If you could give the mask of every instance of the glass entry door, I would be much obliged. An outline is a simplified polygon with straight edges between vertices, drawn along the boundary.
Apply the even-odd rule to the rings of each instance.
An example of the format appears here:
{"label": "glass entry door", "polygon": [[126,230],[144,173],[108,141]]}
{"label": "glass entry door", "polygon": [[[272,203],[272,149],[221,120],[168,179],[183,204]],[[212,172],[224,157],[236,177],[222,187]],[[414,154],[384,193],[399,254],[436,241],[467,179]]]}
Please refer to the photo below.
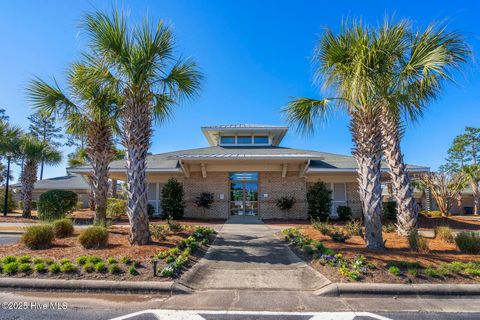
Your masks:
{"label": "glass entry door", "polygon": [[230,206],[231,214],[236,215],[256,215],[258,212],[258,173],[254,172],[239,172],[235,173],[230,173],[230,180],[231,189],[230,200]]}

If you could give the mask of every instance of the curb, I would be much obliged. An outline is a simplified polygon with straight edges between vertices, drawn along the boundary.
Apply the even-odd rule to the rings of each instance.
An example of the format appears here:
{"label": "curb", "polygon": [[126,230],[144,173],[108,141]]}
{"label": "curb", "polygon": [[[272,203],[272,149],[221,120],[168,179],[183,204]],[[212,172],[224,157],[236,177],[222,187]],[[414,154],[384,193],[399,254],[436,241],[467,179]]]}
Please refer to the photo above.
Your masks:
{"label": "curb", "polygon": [[390,296],[403,295],[457,296],[480,296],[480,285],[476,284],[398,284],[376,283],[331,283],[314,292],[314,294],[320,296],[335,297],[345,295],[386,295]]}
{"label": "curb", "polygon": [[183,287],[176,284],[172,281],[165,282],[149,281],[123,281],[101,280],[73,280],[53,279],[11,278],[2,277],[0,280],[0,288],[7,289],[19,289],[34,290],[49,291],[53,290],[83,292],[99,291],[135,293],[148,293],[157,292],[155,293],[181,294],[190,293],[190,291]]}

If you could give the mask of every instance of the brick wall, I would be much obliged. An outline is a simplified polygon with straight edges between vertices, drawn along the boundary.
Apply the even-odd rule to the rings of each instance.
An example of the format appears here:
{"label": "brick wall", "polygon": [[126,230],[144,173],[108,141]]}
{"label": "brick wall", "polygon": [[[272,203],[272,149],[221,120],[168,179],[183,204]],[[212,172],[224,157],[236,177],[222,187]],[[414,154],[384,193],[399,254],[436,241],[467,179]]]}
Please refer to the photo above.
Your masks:
{"label": "brick wall", "polygon": [[[260,172],[259,183],[259,214],[262,219],[270,219],[274,218],[287,219],[307,219],[306,190],[306,184],[304,179],[299,177],[299,173],[294,171],[292,172],[288,172],[286,177],[282,179],[281,172]],[[295,197],[296,201],[295,205],[288,212],[280,210],[276,205],[276,201],[282,196]],[[262,197],[264,194],[268,194],[267,198]]]}
{"label": "brick wall", "polygon": [[[189,218],[221,218],[225,219],[229,217],[229,181],[227,172],[208,172],[206,178],[203,178],[200,172],[192,172],[189,178],[184,178],[185,204],[186,204],[184,217]],[[203,192],[209,192],[214,194],[214,201],[212,204],[210,209],[205,209],[205,214],[202,208],[198,208],[195,202],[195,198],[199,196]],[[220,194],[224,194],[224,199],[220,200]]]}

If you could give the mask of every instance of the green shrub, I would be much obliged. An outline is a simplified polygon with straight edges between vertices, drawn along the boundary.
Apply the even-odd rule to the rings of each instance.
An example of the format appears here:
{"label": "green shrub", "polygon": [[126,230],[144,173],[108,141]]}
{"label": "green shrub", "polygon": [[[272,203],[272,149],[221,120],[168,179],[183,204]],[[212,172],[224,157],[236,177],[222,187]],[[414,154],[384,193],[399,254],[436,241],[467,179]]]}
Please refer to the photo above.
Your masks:
{"label": "green shrub", "polygon": [[161,272],[161,276],[166,277],[172,277],[175,273],[175,266],[172,264],[168,264],[163,268]]}
{"label": "green shrub", "polygon": [[313,244],[316,249],[317,250],[321,253],[323,253],[326,249],[324,245],[322,245],[324,244],[320,242],[316,242]]}
{"label": "green shrub", "polygon": [[461,262],[455,261],[448,264],[445,264],[445,267],[449,269],[451,273],[458,273],[462,272],[465,268],[465,264]]}
{"label": "green shrub", "polygon": [[288,211],[293,207],[296,202],[295,198],[293,196],[291,197],[287,197],[285,196],[280,198],[276,200],[276,205],[280,210],[284,211]]}
{"label": "green shrub", "polygon": [[32,259],[33,264],[37,264],[45,262],[44,261],[42,258],[36,257]]}
{"label": "green shrub", "polygon": [[77,210],[82,210],[84,208],[84,204],[83,201],[77,201],[75,208]]}
{"label": "green shrub", "polygon": [[72,235],[74,231],[74,227],[71,219],[64,218],[66,219],[61,219],[53,221],[53,228],[55,235],[55,237],[59,238],[63,238],[68,237]]}
{"label": "green shrub", "polygon": [[50,268],[48,268],[51,273],[56,274],[54,273],[59,273],[61,270],[61,266],[57,263],[53,263],[48,267]]}
{"label": "green shrub", "polygon": [[306,253],[307,254],[313,254],[314,250],[311,245],[305,245],[302,247],[302,251]]}
{"label": "green shrub", "polygon": [[469,269],[465,269],[464,272],[469,275],[474,276],[478,276],[476,277],[480,276],[480,269],[475,269],[467,268]]}
{"label": "green shrub", "polygon": [[392,233],[396,231],[396,225],[392,223],[387,223],[389,224],[384,224],[382,227],[382,231],[386,233]]}
{"label": "green shrub", "polygon": [[432,267],[427,267],[424,271],[425,274],[430,277],[438,277],[440,276],[440,272],[436,269]]}
{"label": "green shrub", "polygon": [[168,229],[172,232],[179,232],[183,230],[184,229],[183,225],[177,222],[170,219],[168,219],[167,222]]}
{"label": "green shrub", "polygon": [[418,252],[422,252],[424,253],[429,252],[429,250],[427,242],[425,238],[421,236],[416,232],[412,232],[408,237],[409,245],[411,249]]}
{"label": "green shrub", "polygon": [[94,271],[95,269],[95,265],[93,263],[89,262],[88,262],[83,265],[83,269],[85,272],[90,273]]}
{"label": "green shrub", "polygon": [[126,256],[125,256],[124,257],[123,256],[121,260],[125,265],[129,265],[131,264],[131,260],[130,257]]}
{"label": "green shrub", "polygon": [[312,222],[311,222],[314,229],[318,230],[321,234],[325,235],[329,235],[331,231],[332,226],[327,222],[329,221],[324,222],[317,220],[312,220]]}
{"label": "green shrub", "polygon": [[[30,205],[31,210],[37,210],[37,202],[33,200],[31,200]],[[15,206],[23,210],[24,208],[23,202],[21,199],[17,204],[19,205]],[[4,198],[2,197],[4,197],[2,193],[1,196],[0,194],[2,201]],[[1,190],[0,192],[1,194]],[[10,191],[9,192],[10,194]]]}
{"label": "green shrub", "polygon": [[431,218],[438,217],[442,217],[443,215],[444,214],[440,211],[431,211],[423,210],[419,213],[426,217],[433,217]]}
{"label": "green shrub", "polygon": [[102,261],[103,260],[99,257],[95,255],[92,255],[87,258],[87,262],[94,264],[95,264]]}
{"label": "green shrub", "polygon": [[152,204],[148,203],[147,206],[147,213],[149,217],[153,217],[151,216],[155,215],[156,211],[154,206]]}
{"label": "green shrub", "polygon": [[170,255],[165,258],[166,263],[170,263],[174,262],[176,258],[175,257],[175,256]]}
{"label": "green shrub", "polygon": [[190,256],[191,252],[191,248],[188,248],[188,247],[182,252],[182,256],[189,258],[188,257]]}
{"label": "green shrub", "polygon": [[17,262],[9,262],[11,263],[4,264],[3,267],[3,272],[7,274],[7,275],[11,275],[17,272],[20,264]]}
{"label": "green shrub", "polygon": [[49,266],[54,263],[54,260],[52,258],[48,258],[45,260],[45,264]]}
{"label": "green shrub", "polygon": [[132,264],[134,268],[140,268],[141,266],[141,262],[139,261],[133,261]]}
{"label": "green shrub", "polygon": [[388,268],[388,272],[396,276],[399,276],[401,273],[400,269],[396,266],[392,266]]}
{"label": "green shrub", "polygon": [[66,262],[61,265],[61,271],[64,273],[70,273],[76,271],[77,267],[71,262]]}
{"label": "green shrub", "polygon": [[3,257],[1,262],[3,263],[1,264],[7,264],[13,262],[17,262],[17,258],[14,256],[6,256],[4,257]]}
{"label": "green shrub", "polygon": [[31,271],[32,268],[30,263],[21,263],[20,265],[19,263],[18,270],[22,272],[26,272]]}
{"label": "green shrub", "polygon": [[41,273],[45,272],[47,268],[45,264],[43,263],[38,263],[34,265],[34,270],[39,273]]}
{"label": "green shrub", "polygon": [[183,199],[184,195],[183,185],[174,178],[170,178],[167,183],[163,187],[161,192],[162,198],[161,204],[162,214],[163,219],[179,219],[183,217],[185,204]]}
{"label": "green shrub", "polygon": [[346,206],[338,206],[337,209],[337,214],[340,220],[345,221],[351,220],[352,218],[352,211],[350,207]]}
{"label": "green shrub", "polygon": [[214,201],[214,194],[209,192],[201,192],[200,195],[195,198],[195,203],[197,206],[198,207],[204,209],[202,210],[209,209],[210,209],[211,205]]}
{"label": "green shrub", "polygon": [[152,224],[150,224],[149,227],[152,238],[158,241],[162,241],[166,239],[169,233],[168,227],[164,225]]}
{"label": "green shrub", "polygon": [[96,271],[100,273],[103,272],[105,272],[107,269],[107,267],[105,263],[103,262],[99,262],[95,264],[95,267],[94,265]]}
{"label": "green shrub", "polygon": [[86,229],[81,233],[79,237],[79,241],[82,246],[87,249],[97,249],[106,247],[108,240],[108,231],[105,227],[97,226],[93,226]]}
{"label": "green shrub", "polygon": [[107,260],[108,264],[115,264],[117,263],[116,259],[112,257],[108,257]]}
{"label": "green shrub", "polygon": [[451,229],[447,226],[438,226],[434,228],[435,236],[435,237],[447,242],[453,243],[454,242],[454,238]]}
{"label": "green shrub", "polygon": [[333,241],[343,243],[351,237],[351,235],[344,231],[342,228],[333,226],[332,227],[329,235]]}
{"label": "green shrub", "polygon": [[188,260],[188,259],[183,256],[180,256],[176,258],[174,262],[175,267],[178,269],[182,268]]}
{"label": "green shrub", "polygon": [[78,201],[78,197],[77,194],[71,191],[61,190],[50,190],[42,194],[41,193],[38,203],[38,215],[39,219],[44,220],[51,221],[64,218],[66,214],[74,210]]}
{"label": "green shrub", "polygon": [[383,217],[386,219],[396,219],[397,213],[397,205],[395,201],[387,201],[389,202],[384,202],[382,208]]}
{"label": "green shrub", "polygon": [[38,224],[40,225],[35,225],[28,227],[24,233],[21,238],[21,242],[27,247],[34,250],[41,249],[45,249],[50,247],[54,238],[54,231],[52,225],[42,224]]}
{"label": "green shrub", "polygon": [[[10,212],[14,211],[17,207],[16,202],[15,202],[13,197],[13,193],[11,189],[10,188],[8,192],[7,203],[7,211]],[[5,189],[0,189],[0,200],[2,212],[4,207]]]}
{"label": "green shrub", "polygon": [[113,274],[117,274],[121,272],[121,268],[117,265],[119,264],[110,264],[108,267],[108,271]]}
{"label": "green shrub", "polygon": [[362,221],[358,219],[357,220],[351,219],[345,224],[344,228],[347,233],[348,234],[352,236],[360,236],[363,234],[362,231]]}
{"label": "green shrub", "polygon": [[307,195],[308,213],[309,217],[312,219],[324,221],[328,219],[330,212],[332,204],[332,200],[331,196],[332,192],[325,183],[320,181],[316,183],[308,189]]}
{"label": "green shrub", "polygon": [[139,274],[139,273],[134,266],[131,266],[128,270],[129,274],[134,276]]}
{"label": "green shrub", "polygon": [[106,208],[107,217],[110,218],[114,219],[118,218],[122,215],[126,214],[127,210],[127,200],[120,199],[114,198],[108,198],[107,201],[107,210]]}
{"label": "green shrub", "polygon": [[414,268],[411,268],[407,270],[407,273],[412,276],[414,277],[418,277],[418,269]]}
{"label": "green shrub", "polygon": [[67,258],[63,258],[58,262],[62,265],[67,264],[67,263],[71,263],[71,260]]}
{"label": "green shrub", "polygon": [[342,265],[338,270],[341,275],[347,278],[355,281],[359,281],[361,279],[361,275],[358,271],[354,270],[350,270],[344,265]]}
{"label": "green shrub", "polygon": [[85,256],[80,256],[76,258],[76,260],[77,264],[81,265],[85,265],[87,262],[88,258]]}
{"label": "green shrub", "polygon": [[480,252],[480,235],[477,234],[473,232],[459,232],[455,238],[455,242],[457,246],[462,253],[473,254],[479,254]]}
{"label": "green shrub", "polygon": [[25,255],[20,257],[18,257],[17,260],[19,263],[29,263],[31,261],[31,257],[29,255]]}

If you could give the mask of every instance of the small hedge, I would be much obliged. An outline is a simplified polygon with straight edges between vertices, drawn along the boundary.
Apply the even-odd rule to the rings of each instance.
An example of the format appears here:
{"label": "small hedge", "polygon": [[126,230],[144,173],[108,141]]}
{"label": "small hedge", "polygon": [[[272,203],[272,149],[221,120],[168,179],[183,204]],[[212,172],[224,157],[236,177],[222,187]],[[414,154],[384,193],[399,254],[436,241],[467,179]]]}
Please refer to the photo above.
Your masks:
{"label": "small hedge", "polygon": [[22,236],[21,240],[24,245],[31,249],[35,249],[36,250],[49,248],[55,236],[54,230],[52,226],[47,224],[39,224],[41,225],[36,225],[28,227],[25,232]]}
{"label": "small hedge", "polygon": [[[11,188],[8,193],[7,202],[7,208],[8,212],[11,212],[17,208],[16,203],[13,198],[13,194],[11,190]],[[5,191],[4,189],[0,189],[0,200],[2,212],[3,212],[4,201],[5,195]]]}
{"label": "small hedge", "polygon": [[38,203],[38,216],[40,220],[51,221],[64,218],[66,214],[74,210],[76,207],[78,200],[78,195],[72,191],[60,190],[51,190],[41,194]]}
{"label": "small hedge", "polygon": [[352,211],[350,207],[346,206],[338,206],[337,209],[337,214],[340,220],[345,221],[347,221],[351,219],[352,217]]}
{"label": "small hedge", "polygon": [[74,228],[72,220],[66,218],[64,219],[57,220],[53,222],[53,228],[55,235],[55,237],[60,238],[64,238],[72,235],[73,234]]}
{"label": "small hedge", "polygon": [[455,242],[457,246],[462,253],[473,254],[479,254],[480,252],[480,235],[473,232],[459,232],[455,238]]}
{"label": "small hedge", "polygon": [[107,201],[107,208],[106,210],[108,219],[109,218],[117,218],[124,214],[126,214],[127,210],[127,201],[122,199],[112,198],[108,198]]}
{"label": "small hedge", "polygon": [[99,226],[92,226],[83,231],[79,237],[79,241],[82,246],[87,249],[97,249],[106,247],[108,240],[108,231],[106,228]]}

